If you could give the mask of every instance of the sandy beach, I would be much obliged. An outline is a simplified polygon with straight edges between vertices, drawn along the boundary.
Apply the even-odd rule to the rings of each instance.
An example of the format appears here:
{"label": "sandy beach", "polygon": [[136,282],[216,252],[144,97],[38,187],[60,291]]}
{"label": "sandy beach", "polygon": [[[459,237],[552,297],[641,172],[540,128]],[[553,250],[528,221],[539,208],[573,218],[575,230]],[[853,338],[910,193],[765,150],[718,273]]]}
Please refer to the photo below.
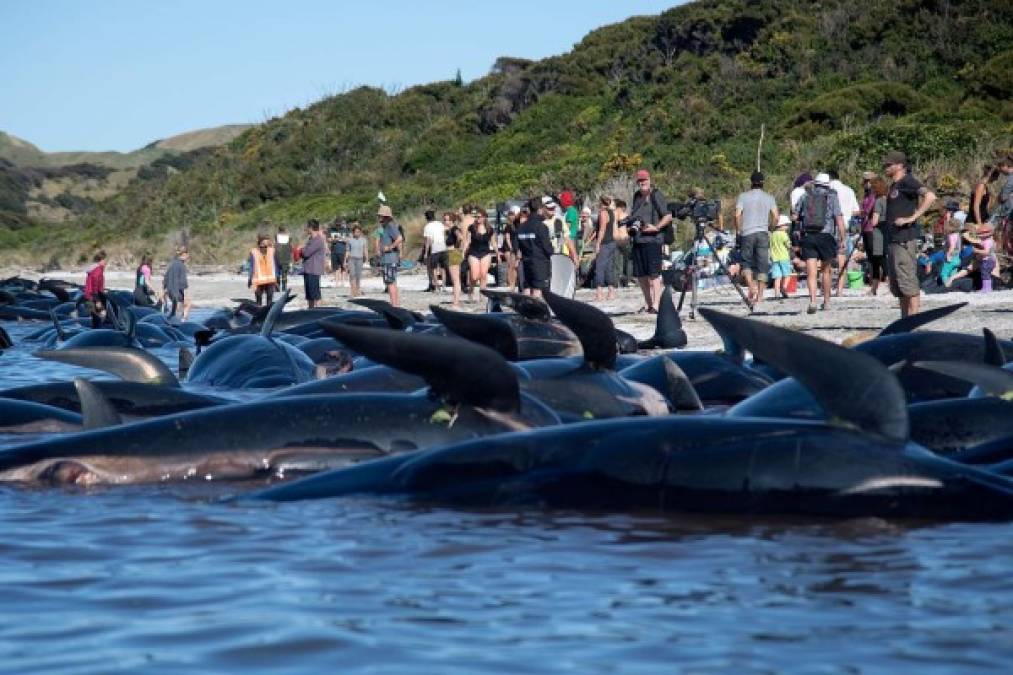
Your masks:
{"label": "sandy beach", "polygon": [[[881,286],[879,296],[870,296],[867,289],[845,289],[843,298],[833,298],[830,310],[811,315],[804,314],[809,299],[800,285],[799,293],[787,300],[765,300],[753,314],[755,318],[838,342],[858,332],[879,330],[900,316],[896,300]],[[954,293],[922,296],[923,310],[965,301],[968,306],[950,316],[932,324],[933,329],[977,333],[988,326],[1002,338],[1013,334],[1013,291],[998,291],[990,293]],[[189,274],[190,292],[195,308],[217,308],[232,306],[232,298],[251,298],[252,294],[246,286],[246,276],[224,270],[206,271],[192,269]],[[597,305],[611,316],[616,325],[643,340],[653,334],[654,316],[636,313],[644,303],[639,288],[619,288],[617,298]],[[427,282],[424,272],[401,273],[398,281],[403,306],[416,311],[426,312],[431,304],[451,305],[450,291],[440,294],[425,292]],[[688,296],[681,314],[691,349],[717,349],[722,345],[718,336],[702,318],[689,320],[689,301]],[[700,292],[700,305],[743,316],[749,312],[728,283]],[[350,308],[348,284],[336,289],[332,275],[326,275],[322,280],[324,305]],[[111,269],[105,274],[109,288],[132,289],[133,271]],[[362,280],[366,298],[386,298],[380,279],[367,269]],[[290,304],[291,309],[305,307],[302,276],[292,278],[292,289],[299,297]],[[84,270],[53,272],[47,276],[83,284]],[[484,312],[486,302],[462,303],[463,311]],[[575,296],[580,300],[592,303],[595,291],[580,289]],[[22,272],[25,277],[38,278],[42,275]],[[18,270],[7,270],[5,276],[17,274]],[[161,276],[156,272],[155,283],[160,286]]]}

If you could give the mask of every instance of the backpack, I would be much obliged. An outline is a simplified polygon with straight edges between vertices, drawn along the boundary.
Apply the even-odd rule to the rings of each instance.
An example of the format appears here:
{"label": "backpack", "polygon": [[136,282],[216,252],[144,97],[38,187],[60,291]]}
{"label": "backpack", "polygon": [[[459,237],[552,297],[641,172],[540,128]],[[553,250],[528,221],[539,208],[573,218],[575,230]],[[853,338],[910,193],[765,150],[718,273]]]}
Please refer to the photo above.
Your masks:
{"label": "backpack", "polygon": [[822,233],[825,227],[827,213],[830,207],[829,203],[830,195],[835,193],[832,189],[818,194],[814,188],[810,190],[808,188],[805,195],[805,203],[800,215],[803,225],[803,232],[807,234]]}

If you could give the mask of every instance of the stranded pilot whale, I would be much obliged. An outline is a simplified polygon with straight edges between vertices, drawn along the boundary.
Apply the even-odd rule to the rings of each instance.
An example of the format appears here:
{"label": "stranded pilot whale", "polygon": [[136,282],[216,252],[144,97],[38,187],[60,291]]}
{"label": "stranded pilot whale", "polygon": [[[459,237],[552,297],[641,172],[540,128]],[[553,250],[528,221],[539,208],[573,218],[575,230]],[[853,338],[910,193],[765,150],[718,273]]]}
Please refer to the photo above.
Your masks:
{"label": "stranded pilot whale", "polygon": [[[1004,520],[1013,517],[1013,480],[942,458],[910,442],[904,392],[892,373],[871,357],[815,338],[755,321],[729,316],[704,308],[700,314],[733,335],[754,354],[802,382],[831,414],[834,424],[788,420],[665,417],[597,421],[485,438],[322,474],[250,495],[256,499],[289,500],[361,493],[400,494],[431,501],[472,505],[546,505],[558,507],[624,508],[739,513],[798,513],[815,515]],[[877,391],[877,400],[836,395],[845,380],[861,391]]]}

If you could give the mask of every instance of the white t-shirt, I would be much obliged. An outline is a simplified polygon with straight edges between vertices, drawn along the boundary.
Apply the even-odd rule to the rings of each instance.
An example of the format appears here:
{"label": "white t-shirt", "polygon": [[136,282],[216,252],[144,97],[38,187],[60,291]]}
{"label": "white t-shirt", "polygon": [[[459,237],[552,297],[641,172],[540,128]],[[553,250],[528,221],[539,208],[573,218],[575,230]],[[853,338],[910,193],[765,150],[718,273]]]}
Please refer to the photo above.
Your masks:
{"label": "white t-shirt", "polygon": [[839,180],[831,180],[830,185],[831,189],[836,191],[840,205],[842,215],[846,223],[856,212],[860,211],[860,206],[855,193],[850,187],[844,184]]}
{"label": "white t-shirt", "polygon": [[436,221],[431,221],[424,226],[423,235],[425,239],[430,240],[430,253],[440,253],[447,250],[445,235],[445,228],[442,222]]}
{"label": "white t-shirt", "polygon": [[804,185],[794,188],[790,194],[791,210],[797,214],[799,201],[805,193],[805,189]]}

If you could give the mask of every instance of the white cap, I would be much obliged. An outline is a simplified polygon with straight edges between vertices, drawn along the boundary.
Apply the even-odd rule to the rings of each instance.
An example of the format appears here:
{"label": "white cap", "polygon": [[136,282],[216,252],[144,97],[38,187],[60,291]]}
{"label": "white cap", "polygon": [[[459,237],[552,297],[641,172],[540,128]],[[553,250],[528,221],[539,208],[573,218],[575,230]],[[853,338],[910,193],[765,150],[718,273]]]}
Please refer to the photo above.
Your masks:
{"label": "white cap", "polygon": [[777,225],[782,226],[791,225],[791,220],[787,215],[781,214],[779,216]]}
{"label": "white cap", "polygon": [[828,173],[820,173],[814,178],[814,183],[818,185],[830,185],[831,180]]}
{"label": "white cap", "polygon": [[966,222],[967,216],[968,215],[965,211],[959,210],[954,212],[951,218],[959,224],[963,226]]}
{"label": "white cap", "polygon": [[521,209],[519,205],[514,205],[509,208],[509,213],[515,215],[519,214]]}
{"label": "white cap", "polygon": [[590,207],[586,206],[584,206],[581,211],[582,214],[585,214],[590,215],[592,212]]}

